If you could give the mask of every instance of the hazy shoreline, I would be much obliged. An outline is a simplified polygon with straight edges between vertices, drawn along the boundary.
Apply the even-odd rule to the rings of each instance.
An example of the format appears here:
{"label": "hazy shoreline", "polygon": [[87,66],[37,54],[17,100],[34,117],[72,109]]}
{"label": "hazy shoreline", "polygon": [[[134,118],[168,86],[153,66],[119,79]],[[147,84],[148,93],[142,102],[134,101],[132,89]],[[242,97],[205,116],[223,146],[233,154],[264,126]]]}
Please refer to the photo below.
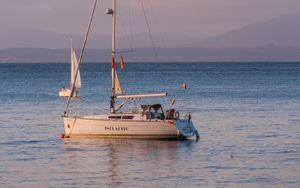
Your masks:
{"label": "hazy shoreline", "polygon": [[[133,53],[121,53],[127,62],[202,62],[296,62],[300,61],[300,47],[291,47],[269,46],[264,47],[255,47],[251,48],[247,47],[217,48],[156,48],[158,55],[158,59],[154,58],[153,49],[149,48],[138,48],[133,50]],[[67,63],[69,60],[69,49],[58,49],[36,48],[12,48],[8,49],[4,49],[0,50],[0,63],[24,63],[28,62],[33,63]],[[110,49],[86,49],[86,52],[83,57],[83,62],[90,62],[105,63],[110,61]],[[77,54],[81,53],[77,48]]]}

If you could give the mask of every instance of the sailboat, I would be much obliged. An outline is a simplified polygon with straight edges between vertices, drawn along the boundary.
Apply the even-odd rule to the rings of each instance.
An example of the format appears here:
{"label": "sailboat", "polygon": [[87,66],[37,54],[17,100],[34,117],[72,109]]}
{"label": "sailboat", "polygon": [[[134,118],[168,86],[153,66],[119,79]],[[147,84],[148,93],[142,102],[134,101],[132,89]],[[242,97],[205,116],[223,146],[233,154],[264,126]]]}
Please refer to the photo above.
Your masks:
{"label": "sailboat", "polygon": [[[59,96],[63,97],[67,97],[71,96],[71,97],[77,97],[77,88],[81,88],[81,81],[80,72],[78,68],[78,65],[79,65],[76,55],[73,45],[72,41],[71,39],[70,63],[70,88],[68,88],[64,87],[60,88],[59,92]],[[74,83],[75,77],[75,75],[76,77],[75,86],[74,91],[72,96],[71,95],[71,89]],[[76,73],[77,69],[78,69],[78,72],[77,77]]]}
{"label": "sailboat", "polygon": [[[199,139],[199,135],[193,124],[190,113],[182,118],[179,116],[179,112],[175,109],[171,108],[165,111],[160,103],[148,104],[141,104],[138,110],[134,111],[126,112],[121,111],[122,107],[130,100],[154,97],[167,97],[167,92],[158,93],[136,94],[125,95],[121,86],[117,75],[117,71],[115,67],[115,59],[116,53],[115,48],[116,14],[116,0],[112,0],[112,9],[106,9],[106,14],[112,15],[112,49],[111,72],[111,85],[110,110],[107,114],[97,115],[84,115],[86,116],[73,115],[68,109],[70,98],[70,96],[63,115],[64,127],[64,134],[60,134],[62,138],[87,138],[91,137],[110,138],[125,138],[148,139],[156,139],[179,140],[191,138],[195,136],[197,141]],[[123,102],[118,106],[116,106],[116,100],[122,100]],[[95,1],[94,12],[97,0]],[[74,87],[72,87],[71,94],[73,91]],[[92,16],[90,22],[91,24]]]}

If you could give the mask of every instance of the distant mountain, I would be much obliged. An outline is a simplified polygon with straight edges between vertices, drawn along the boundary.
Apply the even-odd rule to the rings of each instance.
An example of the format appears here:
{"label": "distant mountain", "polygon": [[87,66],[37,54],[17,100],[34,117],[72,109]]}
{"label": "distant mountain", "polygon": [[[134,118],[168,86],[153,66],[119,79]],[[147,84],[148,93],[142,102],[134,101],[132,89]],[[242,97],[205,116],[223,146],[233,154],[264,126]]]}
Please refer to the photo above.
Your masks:
{"label": "distant mountain", "polygon": [[[164,62],[238,62],[253,62],[257,61],[264,62],[287,62],[294,61],[300,62],[300,47],[285,47],[267,46],[269,47],[245,48],[157,48],[156,50],[159,58],[156,59],[152,48],[140,48],[136,49],[131,53],[123,53],[123,56],[126,62],[153,62],[157,61]],[[0,63],[30,63],[35,62],[39,63],[48,62],[54,62],[65,63],[69,62],[70,49],[55,49],[19,48],[17,49],[8,49],[0,50]],[[83,57],[83,62],[111,62],[111,54],[110,49],[86,49],[86,52]],[[79,54],[79,50],[77,50],[77,54]]]}
{"label": "distant mountain", "polygon": [[0,43],[0,49],[13,48],[64,48],[68,47],[69,41],[68,43],[69,38],[63,35],[53,32],[43,31],[30,29],[18,28],[1,28]]}
{"label": "distant mountain", "polygon": [[223,34],[209,39],[201,42],[200,46],[209,47],[251,47],[274,46],[300,46],[300,12],[297,13],[280,16],[266,22],[251,24],[241,28],[227,32]]}
{"label": "distant mountain", "polygon": [[[53,32],[30,29],[8,28],[1,28],[0,37],[0,49],[15,48],[50,48],[55,49],[68,48],[70,38],[72,38],[74,43],[74,47],[81,47],[83,40],[83,35],[67,35],[59,33]],[[174,34],[158,34],[154,33],[152,36],[157,47],[189,47],[196,46],[197,42],[192,38]],[[129,48],[133,46],[139,48],[151,47],[151,43],[149,35],[141,33],[137,33],[132,37],[123,35],[117,37],[117,42],[118,47],[125,48]],[[106,49],[111,46],[111,36],[99,35],[90,35],[87,45],[88,48],[101,48]]]}
{"label": "distant mountain", "polygon": [[[155,43],[160,61],[195,61],[199,62],[216,61],[300,61],[300,12],[292,14],[281,16],[265,22],[248,25],[239,29],[233,30],[201,42],[193,38],[178,36],[173,34],[160,36],[160,34],[153,34],[153,38]],[[75,48],[80,48],[83,40],[83,36],[69,36],[57,33],[43,31],[21,30],[9,28],[1,28],[0,43],[0,62],[69,62],[69,37],[73,38]],[[122,50],[127,48],[134,47],[134,53],[123,53],[127,61],[139,62],[152,61],[156,61],[153,49],[151,49],[151,42],[148,34],[135,34],[131,40],[129,36],[119,36],[117,46]],[[110,61],[110,47],[111,45],[110,36],[91,36],[88,42],[87,49],[83,59],[86,62],[106,62]],[[79,49],[77,53],[79,56]]]}
{"label": "distant mountain", "polygon": [[[196,48],[200,47],[209,48],[255,47],[278,46],[284,46],[291,47],[300,46],[300,12],[297,13],[280,16],[265,22],[251,24],[238,29],[232,30],[220,35],[207,39],[207,36],[202,36],[202,34],[198,36],[190,36],[186,34],[185,36],[167,33],[153,33],[152,37],[156,46],[163,48],[167,47],[172,48],[184,48],[189,47]],[[72,38],[74,42],[74,46],[78,48],[81,47],[83,39],[83,35],[70,35],[53,32],[30,29],[10,28],[1,28],[0,37],[0,49],[15,48],[45,48],[60,49],[69,47],[69,39]],[[139,48],[144,48],[151,47],[151,42],[148,34],[138,33],[134,33],[133,37],[124,35],[118,36],[117,41],[118,48],[128,48],[132,47]],[[111,45],[111,37],[103,35],[91,35],[86,46],[89,48],[108,49]]]}

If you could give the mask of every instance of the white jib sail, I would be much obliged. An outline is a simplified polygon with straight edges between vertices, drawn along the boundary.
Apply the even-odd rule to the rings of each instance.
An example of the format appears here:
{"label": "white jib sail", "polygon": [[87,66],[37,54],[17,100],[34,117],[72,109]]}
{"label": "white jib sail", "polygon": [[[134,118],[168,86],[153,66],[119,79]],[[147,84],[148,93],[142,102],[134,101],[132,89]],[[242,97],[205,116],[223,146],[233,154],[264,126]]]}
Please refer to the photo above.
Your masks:
{"label": "white jib sail", "polygon": [[123,91],[118,78],[117,72],[115,70],[115,94],[123,95]]}
{"label": "white jib sail", "polygon": [[[75,78],[77,69],[78,69],[78,63],[75,51],[72,45],[71,48],[71,85],[73,85],[74,83]],[[81,88],[81,83],[80,70],[78,70],[77,79],[76,77],[75,88]]]}

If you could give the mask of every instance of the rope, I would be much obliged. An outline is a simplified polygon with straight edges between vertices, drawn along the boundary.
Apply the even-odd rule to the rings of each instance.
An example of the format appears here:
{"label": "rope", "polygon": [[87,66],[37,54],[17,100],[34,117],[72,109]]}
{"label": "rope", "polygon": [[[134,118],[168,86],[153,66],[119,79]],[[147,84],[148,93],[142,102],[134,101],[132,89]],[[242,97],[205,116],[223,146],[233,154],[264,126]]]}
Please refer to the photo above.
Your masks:
{"label": "rope", "polygon": [[130,2],[132,1],[129,0],[128,3],[128,8],[129,12],[128,10],[129,21],[129,25],[130,39],[129,39],[131,43],[130,43],[132,51],[133,51],[133,37],[132,26],[132,22],[131,7],[130,9],[131,5]]}
{"label": "rope", "polygon": [[[123,12],[122,14],[121,8],[119,11],[118,9],[118,20],[120,20],[120,28],[122,28],[123,32],[124,33],[126,34],[122,36],[126,38],[126,42],[129,44],[130,48],[128,49],[118,49],[115,51],[118,51],[120,53],[126,53],[133,52],[132,34],[131,27],[131,18],[130,14],[129,14],[129,18],[130,22],[129,32],[128,31],[126,25],[124,21],[125,16],[122,16]],[[130,9],[129,5],[128,4],[129,9],[129,13],[130,13]],[[130,35],[129,33],[130,32]]]}
{"label": "rope", "polygon": [[103,113],[107,112],[108,109],[105,110],[105,109],[98,108],[100,107],[97,105],[92,104],[88,104],[89,103],[94,102],[92,101],[86,100],[85,98],[81,97],[80,99],[85,102],[87,103],[87,105],[91,107],[96,111],[99,111]]}
{"label": "rope", "polygon": [[70,97],[69,95],[67,104],[65,108],[64,115],[66,115],[68,107],[69,107],[71,97],[73,96],[75,88],[75,84],[80,68],[81,61],[82,59],[86,44],[87,40],[90,30],[91,25],[94,15],[97,3],[98,0],[95,0],[92,12],[91,17],[89,21],[89,22],[85,36],[83,44],[81,51],[79,60],[78,65],[75,76],[74,81],[72,85]]}
{"label": "rope", "polygon": [[146,14],[145,9],[143,3],[143,2],[144,1],[140,0],[143,12],[147,27],[148,31],[152,46],[156,60],[157,63],[159,59],[158,56],[158,54],[155,47],[153,38],[151,32],[148,20]]}
{"label": "rope", "polygon": [[167,61],[171,62],[171,60],[170,56],[169,51],[166,45],[165,39],[161,31],[160,25],[159,23],[153,7],[151,3],[151,1],[148,1],[149,4],[152,12],[153,12],[155,24],[157,25],[158,30],[161,41],[163,46],[162,45],[163,49],[165,49]]}
{"label": "rope", "polygon": [[[164,50],[164,54],[166,55],[166,61],[171,62],[171,60],[169,52],[166,44],[165,39],[161,31],[160,25],[158,20],[157,17],[157,13],[153,7],[151,1],[148,0],[149,8],[150,6],[151,15],[153,15],[154,25],[155,23],[159,34],[159,38],[162,45],[162,49],[159,50]],[[159,74],[160,81],[159,84],[161,88],[169,88],[166,86],[168,86],[164,79],[162,75],[164,74]],[[163,60],[161,56],[160,59],[161,60]],[[168,97],[169,99],[169,96]]]}

